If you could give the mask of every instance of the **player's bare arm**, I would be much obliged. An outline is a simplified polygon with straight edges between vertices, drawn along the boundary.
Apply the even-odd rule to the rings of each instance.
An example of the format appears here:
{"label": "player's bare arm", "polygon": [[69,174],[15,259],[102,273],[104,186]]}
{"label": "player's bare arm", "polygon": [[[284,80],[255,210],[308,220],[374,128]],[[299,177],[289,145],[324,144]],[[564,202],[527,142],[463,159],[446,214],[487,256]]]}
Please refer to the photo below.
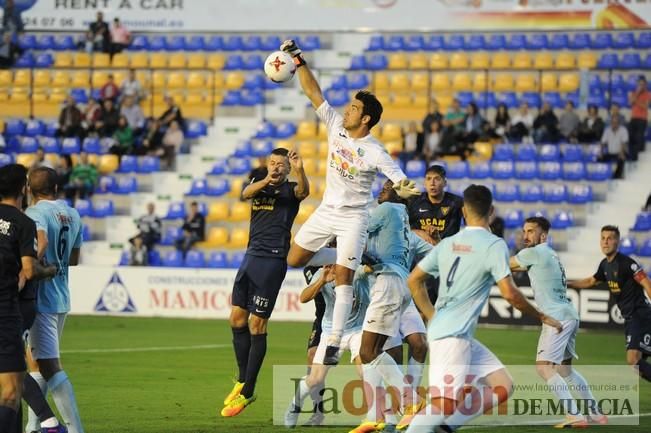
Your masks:
{"label": "player's bare arm", "polygon": [[37,257],[39,260],[43,258],[46,252],[48,244],[48,238],[46,232],[43,230],[37,230]]}
{"label": "player's bare arm", "polygon": [[410,274],[407,280],[407,283],[415,303],[419,310],[429,322],[435,314],[435,309],[429,298],[426,288],[424,285],[425,280],[429,277],[429,274],[425,272],[417,265]]}
{"label": "player's bare arm", "polygon": [[523,272],[527,271],[527,269],[521,266],[515,257],[516,256],[510,257],[509,264],[511,271],[519,271]]}
{"label": "player's bare arm", "polygon": [[561,332],[563,328],[561,323],[552,317],[546,315],[533,306],[515,285],[515,283],[510,275],[497,282],[497,284],[503,298],[511,305],[525,314],[538,319],[543,323],[556,328],[558,332]]}
{"label": "player's bare arm", "polygon": [[643,274],[644,278],[639,281],[640,285],[642,286],[645,291],[646,295],[650,298],[651,298],[651,281],[648,276],[645,275],[647,274]]}
{"label": "player's bare arm", "polygon": [[47,278],[51,278],[55,276],[57,272],[57,267],[54,265],[42,266],[34,257],[28,256],[21,257],[22,271],[26,280],[39,280]]}
{"label": "player's bare arm", "polygon": [[596,285],[597,284],[597,280],[592,276],[579,280],[568,280],[567,285],[568,288],[577,289],[588,289]]}
{"label": "player's bare arm", "polygon": [[308,197],[310,192],[310,188],[308,179],[305,173],[303,166],[303,162],[298,153],[294,151],[290,151],[288,156],[292,171],[294,172],[297,180],[297,184],[294,190],[295,195],[297,199],[302,200]]}
{"label": "player's bare arm", "polygon": [[302,57],[302,52],[293,40],[287,40],[280,46],[280,50],[287,52],[294,58],[298,68],[297,72],[302,89],[315,108],[318,108],[325,100],[321,89],[316,79]]}
{"label": "player's bare arm", "polygon": [[272,182],[272,173],[268,172],[267,176],[263,179],[252,183],[246,186],[243,190],[241,195],[242,199],[247,200],[251,199],[256,196],[259,192]]}
{"label": "player's bare arm", "polygon": [[334,281],[334,273],[332,269],[333,267],[332,265],[324,266],[321,276],[318,280],[307,286],[301,293],[299,297],[301,303],[306,303],[314,299],[321,290],[325,284]]}

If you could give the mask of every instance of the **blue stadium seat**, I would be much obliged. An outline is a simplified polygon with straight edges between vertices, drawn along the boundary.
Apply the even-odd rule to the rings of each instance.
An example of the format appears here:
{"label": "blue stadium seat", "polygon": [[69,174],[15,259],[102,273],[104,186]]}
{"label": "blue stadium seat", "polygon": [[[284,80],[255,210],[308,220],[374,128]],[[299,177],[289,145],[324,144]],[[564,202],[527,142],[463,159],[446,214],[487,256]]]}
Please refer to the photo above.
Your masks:
{"label": "blue stadium seat", "polygon": [[241,92],[237,90],[230,90],[225,94],[223,99],[222,102],[222,106],[236,106],[240,105],[241,101]]}
{"label": "blue stadium seat", "polygon": [[264,60],[261,55],[257,54],[249,54],[244,60],[243,69],[248,70],[253,70],[258,71],[264,69]]}
{"label": "blue stadium seat", "polygon": [[164,219],[181,219],[185,218],[186,214],[185,205],[183,202],[173,202],[169,205],[167,213]]}
{"label": "blue stadium seat", "polygon": [[359,74],[354,74],[348,77],[348,90],[358,90],[366,88],[370,85],[370,81],[368,75],[361,73],[357,73]]}
{"label": "blue stadium seat", "polygon": [[565,102],[561,96],[558,92],[545,92],[543,96],[543,101],[548,103],[554,108],[562,108],[565,106]]}
{"label": "blue stadium seat", "polygon": [[234,252],[230,257],[228,263],[228,267],[231,268],[239,268],[243,262],[245,253],[243,252]]}
{"label": "blue stadium seat", "polygon": [[651,32],[643,32],[641,33],[640,33],[636,42],[636,48],[641,49],[651,49]]}
{"label": "blue stadium seat", "polygon": [[190,189],[186,194],[188,196],[200,196],[206,194],[207,188],[207,183],[205,179],[193,179]]}
{"label": "blue stadium seat", "polygon": [[221,251],[214,251],[210,253],[206,263],[206,267],[211,268],[215,268],[220,269],[228,267],[228,262],[227,257],[225,252]]}
{"label": "blue stadium seat", "polygon": [[14,67],[19,68],[31,68],[35,66],[35,61],[34,56],[31,51],[30,53],[29,51],[24,53],[19,57],[14,65]]}
{"label": "blue stadium seat", "polygon": [[519,201],[520,197],[519,186],[515,184],[499,184],[494,187],[493,191],[494,199],[499,202],[507,202],[509,203]]}
{"label": "blue stadium seat", "polygon": [[162,259],[162,265],[165,267],[183,267],[183,259],[181,251],[173,250],[174,251],[169,251],[165,253]]}
{"label": "blue stadium seat", "polygon": [[584,50],[589,49],[592,43],[591,37],[589,33],[575,33],[572,38],[569,42],[569,48],[573,50]]}
{"label": "blue stadium seat", "polygon": [[19,35],[18,40],[18,44],[21,49],[25,51],[28,50],[32,50],[37,49],[37,42],[35,34],[28,34],[24,33]]}
{"label": "blue stadium seat", "polygon": [[148,37],[148,46],[147,51],[153,51],[157,52],[166,50],[166,46],[167,46],[165,37],[161,35],[153,35]]}
{"label": "blue stadium seat", "polygon": [[538,165],[538,177],[542,180],[558,180],[561,176],[561,166],[559,162],[555,161],[549,161],[545,162],[540,162]]}
{"label": "blue stadium seat", "polygon": [[182,236],[182,229],[179,227],[167,227],[163,233],[161,239],[160,244],[164,246],[170,246],[174,245],[176,241]]}
{"label": "blue stadium seat", "polygon": [[42,34],[37,38],[36,45],[36,49],[41,50],[54,50],[55,48],[55,40],[53,35],[51,34]]}
{"label": "blue stadium seat", "polygon": [[205,48],[205,40],[204,36],[200,35],[195,35],[189,36],[184,40],[184,50],[190,52],[203,51]]}
{"label": "blue stadium seat", "polygon": [[594,162],[586,164],[586,180],[595,181],[605,181],[611,178],[612,174],[612,170],[610,164],[606,163],[599,163]]}
{"label": "blue stadium seat", "polygon": [[86,137],[83,142],[82,147],[83,151],[92,154],[103,154],[102,147],[100,141],[97,137]]}
{"label": "blue stadium seat", "polygon": [[404,50],[404,39],[402,35],[390,35],[384,44],[384,50],[389,51],[400,51]]}
{"label": "blue stadium seat", "polygon": [[530,108],[540,108],[542,104],[542,98],[540,93],[536,92],[524,92],[520,98],[520,102],[526,102]]}
{"label": "blue stadium seat", "polygon": [[151,266],[162,266],[162,261],[159,250],[151,249],[153,250],[148,251],[148,265]]}
{"label": "blue stadium seat", "polygon": [[469,171],[467,177],[471,179],[477,180],[486,179],[491,176],[491,167],[489,162],[484,161],[480,161],[473,164],[469,166]]}
{"label": "blue stadium seat", "polygon": [[461,107],[465,107],[469,105],[470,103],[474,101],[474,96],[472,92],[468,92],[462,91],[463,92],[459,92],[455,95],[457,100],[458,100]]}
{"label": "blue stadium seat", "polygon": [[545,203],[550,203],[554,204],[564,202],[567,200],[567,188],[563,185],[549,185],[544,188],[544,194],[543,199]]}
{"label": "blue stadium seat", "polygon": [[506,229],[516,229],[521,228],[524,222],[524,215],[522,210],[510,210],[505,213],[503,217]]}
{"label": "blue stadium seat", "polygon": [[593,196],[592,189],[590,185],[585,185],[577,184],[579,185],[574,185],[569,188],[567,202],[571,204],[585,204],[590,202],[593,200]]}
{"label": "blue stadium seat", "polygon": [[160,161],[159,157],[155,156],[144,156],[140,158],[139,157],[136,171],[141,174],[145,174],[152,173],[160,171]]}
{"label": "blue stadium seat", "polygon": [[544,50],[548,48],[549,44],[548,37],[546,33],[537,33],[530,35],[528,39],[527,38],[526,48],[530,50]]}
{"label": "blue stadium seat", "polygon": [[56,121],[51,121],[46,124],[46,129],[43,135],[47,137],[55,137],[58,129],[58,122]]}
{"label": "blue stadium seat", "polygon": [[463,48],[467,51],[480,51],[486,49],[486,43],[485,36],[481,34],[470,34],[466,40]]}
{"label": "blue stadium seat", "polygon": [[113,216],[115,213],[113,200],[94,200],[92,208],[92,217],[97,218],[105,218],[109,216]]}
{"label": "blue stadium seat", "polygon": [[70,94],[74,99],[76,103],[83,104],[88,102],[88,93],[86,89],[78,88],[75,88],[71,89]]}
{"label": "blue stadium seat", "polygon": [[540,147],[539,155],[538,157],[540,161],[560,161],[560,151],[558,145],[546,144]]}
{"label": "blue stadium seat", "polygon": [[247,89],[251,90],[260,89],[264,88],[265,84],[265,81],[269,81],[264,78],[261,74],[250,74],[245,77],[244,85],[243,83],[242,88]]}
{"label": "blue stadium seat", "polygon": [[539,209],[537,210],[533,210],[529,212],[527,216],[530,217],[543,217],[548,219],[548,211],[545,209]]}
{"label": "blue stadium seat", "polygon": [[367,48],[367,51],[383,51],[384,49],[384,39],[382,35],[372,35],[370,39],[369,44]]}
{"label": "blue stadium seat", "polygon": [[374,54],[366,61],[366,65],[369,70],[382,70],[387,69],[388,65],[388,60],[385,54]]}
{"label": "blue stadium seat", "polygon": [[341,107],[345,105],[350,101],[349,96],[347,91],[335,91],[328,90],[326,93],[326,98],[332,107]]}
{"label": "blue stadium seat", "polygon": [[230,183],[228,179],[220,178],[213,181],[208,182],[206,189],[205,194],[209,196],[216,197],[222,196],[230,191]]}
{"label": "blue stadium seat", "polygon": [[252,156],[252,142],[247,140],[245,141],[240,142],[236,145],[234,153],[230,156],[234,157],[239,158],[247,158],[251,156]]}
{"label": "blue stadium seat", "polygon": [[[265,156],[269,155],[274,148],[274,141],[256,141],[251,144],[250,152],[251,156],[256,157]],[[220,172],[215,174],[221,174]]]}
{"label": "blue stadium seat", "polygon": [[498,94],[496,98],[498,103],[501,102],[505,104],[509,109],[513,109],[519,107],[520,103],[517,96],[516,92],[503,92]]}
{"label": "blue stadium seat", "polygon": [[221,175],[226,173],[228,169],[228,166],[226,160],[221,159],[216,161],[211,168],[209,174],[214,175]]}
{"label": "blue stadium seat", "polygon": [[596,50],[603,50],[608,49],[612,47],[612,34],[605,32],[599,32],[594,35],[591,42],[591,47]]}
{"label": "blue stadium seat", "polygon": [[542,186],[537,184],[533,184],[526,187],[522,190],[520,196],[519,201],[527,203],[532,203],[542,201],[543,197],[543,190]]}
{"label": "blue stadium seat", "polygon": [[623,68],[630,69],[638,69],[642,66],[642,61],[639,53],[624,53],[622,56],[621,61],[619,66]]}
{"label": "blue stadium seat", "polygon": [[227,57],[223,69],[226,70],[239,70],[244,69],[244,61],[241,55],[237,54],[232,54]]}
{"label": "blue stadium seat", "polygon": [[[242,44],[244,51],[262,51],[262,38],[258,35],[250,35],[243,40]],[[276,47],[276,51],[277,49],[280,47]]]}
{"label": "blue stadium seat", "polygon": [[477,95],[476,102],[479,108],[483,110],[490,108],[496,108],[498,104],[495,94],[492,92],[481,92]]}
{"label": "blue stadium seat", "polygon": [[194,268],[201,268],[205,266],[205,258],[203,252],[194,250],[191,250],[187,252],[184,263],[185,267]]}
{"label": "blue stadium seat", "polygon": [[351,64],[349,68],[351,70],[363,70],[367,69],[366,62],[366,57],[363,55],[353,55],[351,59]]}
{"label": "blue stadium seat", "polygon": [[61,142],[61,148],[62,146],[61,152],[64,154],[78,154],[80,151],[80,141],[76,136],[71,138],[64,138]]}
{"label": "blue stadium seat", "polygon": [[537,178],[538,175],[536,162],[532,161],[520,161],[515,163],[515,178],[521,180],[529,180]]}
{"label": "blue stadium seat", "polygon": [[[214,35],[204,41],[204,49],[209,52],[213,52],[220,51],[222,50],[224,45],[224,41],[222,36]],[[278,47],[275,48],[278,49]]]}
{"label": "blue stadium seat", "polygon": [[469,176],[469,166],[468,162],[464,161],[460,161],[451,164],[447,167],[446,175],[448,179],[463,179]]}
{"label": "blue stadium seat", "polygon": [[226,51],[241,51],[244,49],[243,45],[243,41],[241,36],[232,35],[226,38],[223,42],[222,49]]}
{"label": "blue stadium seat", "polygon": [[572,217],[570,213],[563,211],[558,211],[553,217],[551,221],[551,225],[553,229],[558,230],[563,230],[573,226],[574,225]]}
{"label": "blue stadium seat", "polygon": [[20,138],[19,143],[20,141],[19,153],[35,153],[39,146],[38,141],[33,137],[24,136]]}
{"label": "blue stadium seat", "polygon": [[149,42],[146,36],[144,35],[134,35],[134,36],[129,47],[129,50],[138,51],[144,51],[149,50]]}
{"label": "blue stadium seat", "polygon": [[24,121],[16,119],[10,119],[6,121],[4,133],[8,136],[24,135],[26,126]]}
{"label": "blue stadium seat", "polygon": [[445,41],[442,35],[431,35],[425,42],[425,50],[430,51],[439,51],[443,50],[445,45]]}
{"label": "blue stadium seat", "polygon": [[512,161],[492,161],[491,164],[491,177],[494,179],[512,179],[514,176],[514,165]]}
{"label": "blue stadium seat", "polygon": [[260,90],[245,90],[241,92],[240,105],[245,106],[254,106],[259,105],[264,103],[264,93]]}
{"label": "blue stadium seat", "polygon": [[635,35],[631,32],[618,32],[615,37],[612,41],[612,47],[618,49],[631,49],[635,47]]}
{"label": "blue stadium seat", "polygon": [[421,51],[425,49],[425,43],[424,39],[422,35],[410,35],[405,39],[404,46],[405,51],[413,52],[416,51]]}
{"label": "blue stadium seat", "polygon": [[491,34],[488,39],[486,43],[486,49],[490,51],[497,51],[506,49],[507,44],[505,35],[500,33],[495,34]]}
{"label": "blue stadium seat", "polygon": [[526,35],[517,33],[511,35],[507,42],[507,49],[512,50],[524,50],[527,46],[527,42]]}
{"label": "blue stadium seat", "polygon": [[463,35],[458,34],[450,35],[444,45],[444,49],[447,51],[459,51],[464,49],[465,45],[465,39]]}
{"label": "blue stadium seat", "polygon": [[0,154],[0,167],[4,166],[8,164],[12,164],[14,162],[11,154],[1,153]]}
{"label": "blue stadium seat", "polygon": [[278,50],[282,42],[279,36],[273,35],[268,35],[262,39],[261,46],[263,51],[272,52]]}
{"label": "blue stadium seat", "polygon": [[120,177],[117,181],[114,192],[121,195],[126,195],[134,193],[138,191],[138,183],[136,177]]}
{"label": "blue stadium seat", "polygon": [[125,250],[121,252],[120,259],[118,265],[119,266],[128,266],[130,262],[130,252],[131,251]]}
{"label": "blue stadium seat", "polygon": [[95,189],[95,194],[107,194],[115,192],[117,182],[114,176],[101,176]]}
{"label": "blue stadium seat", "polygon": [[43,134],[45,130],[45,125],[42,121],[33,119],[26,122],[24,134],[30,137],[35,137]]}
{"label": "blue stadium seat", "polygon": [[586,100],[586,104],[589,105],[593,105],[599,108],[603,108],[604,109],[608,108],[608,102],[604,95],[602,93],[598,94],[594,94],[588,95],[588,97]]}
{"label": "blue stadium seat", "polygon": [[275,129],[276,129],[275,125],[271,122],[262,122],[257,126],[256,131],[254,138],[258,139],[273,138],[275,134]]}
{"label": "blue stadium seat", "polygon": [[405,173],[407,177],[411,179],[414,178],[420,178],[424,177],[426,168],[426,162],[423,160],[411,160],[406,163],[406,169]]}
{"label": "blue stadium seat", "polygon": [[651,231],[651,212],[641,212],[637,214],[634,226],[631,229],[631,231],[642,232]]}
{"label": "blue stadium seat", "polygon": [[593,144],[584,147],[583,152],[583,162],[596,162],[601,155],[601,144]]}
{"label": "blue stadium seat", "polygon": [[553,33],[550,40],[548,45],[549,49],[554,50],[564,50],[569,48],[571,43],[569,40],[568,35],[564,33]]}
{"label": "blue stadium seat", "polygon": [[280,123],[277,127],[274,138],[282,139],[286,139],[292,137],[296,134],[297,129],[295,124],[291,122]]}
{"label": "blue stadium seat", "polygon": [[131,173],[137,171],[138,162],[136,156],[128,155],[124,155],[120,161],[120,165],[117,171],[119,173]]}
{"label": "blue stadium seat", "polygon": [[383,181],[381,179],[377,178],[376,178],[372,184],[371,187],[372,197],[377,198],[382,189],[383,185]]}
{"label": "blue stadium seat", "polygon": [[630,255],[637,253],[637,244],[634,238],[622,237],[619,244],[619,254]]}
{"label": "blue stadium seat", "polygon": [[496,161],[510,161],[515,159],[514,148],[511,144],[498,144],[494,147],[492,159]]}
{"label": "blue stadium seat", "polygon": [[19,152],[20,146],[20,136],[12,136],[8,138],[9,139],[5,142],[5,146],[3,151],[9,153],[15,153]]}
{"label": "blue stadium seat", "polygon": [[92,203],[88,200],[83,199],[79,199],[75,201],[75,208],[78,212],[81,218],[82,217],[90,217],[93,212],[92,207]]}
{"label": "blue stadium seat", "polygon": [[537,149],[535,145],[531,144],[521,144],[518,148],[516,156],[516,161],[535,161],[537,157]]}
{"label": "blue stadium seat", "polygon": [[596,91],[607,90],[608,88],[608,83],[601,79],[601,76],[597,74],[591,74],[588,79],[588,83],[589,91],[591,92]]}
{"label": "blue stadium seat", "polygon": [[244,175],[249,173],[252,168],[250,160],[245,158],[230,158],[228,161],[228,174],[235,175]]}
{"label": "blue stadium seat", "polygon": [[38,139],[39,144],[43,149],[45,153],[53,153],[57,154],[60,153],[60,147],[58,139],[53,137],[43,136],[39,136]]}
{"label": "blue stadium seat", "polygon": [[202,137],[207,135],[207,126],[205,122],[197,120],[193,120],[188,122],[187,129],[185,137],[189,139],[194,139]]}
{"label": "blue stadium seat", "polygon": [[562,166],[562,176],[563,180],[570,181],[582,181],[585,177],[585,167],[583,162],[564,162]]}
{"label": "blue stadium seat", "polygon": [[597,64],[597,68],[606,69],[614,69],[619,67],[619,62],[618,57],[616,53],[603,53],[599,59]]}
{"label": "blue stadium seat", "polygon": [[165,47],[166,51],[175,52],[184,50],[186,46],[186,40],[185,36],[181,35],[174,35],[168,36],[165,40]]}
{"label": "blue stadium seat", "polygon": [[343,90],[348,88],[348,83],[347,76],[345,75],[341,75],[334,77],[330,85],[330,88],[334,90]]}
{"label": "blue stadium seat", "polygon": [[638,255],[642,257],[651,257],[651,238],[648,238],[643,242],[638,251]]}
{"label": "blue stadium seat", "polygon": [[611,103],[619,105],[621,107],[627,107],[628,105],[628,95],[624,93],[615,93],[611,95]]}
{"label": "blue stadium seat", "polygon": [[620,93],[625,93],[627,90],[627,84],[625,79],[622,74],[613,74],[609,83],[606,81],[604,90],[611,92]]}
{"label": "blue stadium seat", "polygon": [[583,161],[583,153],[581,145],[569,144],[564,147],[562,154],[562,158],[564,162],[576,162]]}

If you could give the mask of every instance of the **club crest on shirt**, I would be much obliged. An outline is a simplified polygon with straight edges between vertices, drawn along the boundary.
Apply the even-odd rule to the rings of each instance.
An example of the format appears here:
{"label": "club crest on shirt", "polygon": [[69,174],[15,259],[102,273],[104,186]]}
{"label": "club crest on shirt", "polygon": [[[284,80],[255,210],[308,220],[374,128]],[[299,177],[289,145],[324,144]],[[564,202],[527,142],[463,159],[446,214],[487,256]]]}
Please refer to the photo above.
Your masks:
{"label": "club crest on shirt", "polygon": [[448,213],[450,209],[450,207],[441,207],[440,209],[442,214],[444,215],[442,216],[446,216]]}
{"label": "club crest on shirt", "polygon": [[8,221],[7,221],[0,219],[0,234],[4,235],[8,235],[11,227],[11,223]]}

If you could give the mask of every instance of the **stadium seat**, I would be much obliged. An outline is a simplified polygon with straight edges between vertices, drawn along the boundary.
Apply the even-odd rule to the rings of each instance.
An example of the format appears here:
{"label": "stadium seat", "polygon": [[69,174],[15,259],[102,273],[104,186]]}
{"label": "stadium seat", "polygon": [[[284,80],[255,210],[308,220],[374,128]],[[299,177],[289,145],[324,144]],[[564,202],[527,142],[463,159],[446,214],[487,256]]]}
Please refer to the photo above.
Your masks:
{"label": "stadium seat", "polygon": [[541,76],[541,90],[544,92],[552,92],[557,90],[558,86],[557,77],[555,73],[549,72],[543,72]]}
{"label": "stadium seat", "polygon": [[547,144],[540,147],[539,156],[539,161],[558,161],[560,158],[560,151],[557,145]]}
{"label": "stadium seat", "polygon": [[489,178],[491,175],[491,166],[488,162],[484,161],[480,161],[470,165],[469,170],[468,177],[474,180],[480,180]]}
{"label": "stadium seat", "polygon": [[639,248],[638,253],[639,256],[644,257],[651,257],[651,237],[650,239],[646,239],[643,243]]}
{"label": "stadium seat", "polygon": [[562,168],[562,176],[564,180],[569,181],[582,181],[585,177],[585,167],[583,162],[564,162]]}
{"label": "stadium seat", "polygon": [[490,51],[497,51],[506,49],[506,38],[504,34],[497,33],[495,34],[491,34],[488,39],[486,43],[486,48]]}
{"label": "stadium seat", "polygon": [[463,35],[455,34],[449,36],[446,42],[444,42],[444,49],[448,51],[458,51],[464,49],[465,45],[465,39]]}
{"label": "stadium seat", "polygon": [[634,225],[631,229],[633,231],[642,232],[651,231],[651,212],[641,212],[637,214],[636,219]]}
{"label": "stadium seat", "polygon": [[545,187],[544,193],[544,202],[554,204],[560,203],[566,201],[567,197],[567,188],[563,185],[553,185]]}
{"label": "stadium seat", "polygon": [[174,251],[169,251],[165,253],[162,259],[162,266],[167,267],[183,267],[184,262],[183,261],[183,257],[181,251],[173,250]]}
{"label": "stadium seat", "polygon": [[567,202],[571,204],[585,204],[590,202],[593,200],[592,189],[590,185],[582,185],[573,185],[569,188]]}
{"label": "stadium seat", "polygon": [[240,267],[244,259],[245,255],[245,253],[241,252],[234,252],[230,257],[228,261],[228,267],[236,269]]}
{"label": "stadium seat", "polygon": [[562,52],[557,55],[555,62],[556,69],[571,69],[575,68],[576,62],[576,58],[573,53],[567,52]]}
{"label": "stadium seat", "polygon": [[488,53],[482,52],[472,54],[470,61],[470,68],[475,69],[488,69],[490,66],[490,57]]}
{"label": "stadium seat", "polygon": [[535,161],[537,156],[537,150],[535,145],[531,144],[521,144],[518,148],[515,159],[518,161]]}
{"label": "stadium seat", "polygon": [[514,90],[514,85],[513,76],[509,73],[499,73],[495,75],[493,83],[493,90],[497,92],[508,92]]}
{"label": "stadium seat", "polygon": [[510,179],[514,177],[514,166],[512,161],[492,161],[491,164],[491,177],[494,179]]}
{"label": "stadium seat", "polygon": [[605,163],[586,163],[586,180],[595,181],[605,181],[610,179],[612,174],[611,168],[609,164]]}
{"label": "stadium seat", "polygon": [[205,266],[205,257],[203,252],[194,250],[191,250],[187,252],[184,262],[184,267],[195,268],[201,268]]}
{"label": "stadium seat", "polygon": [[161,239],[160,244],[166,246],[170,246],[174,245],[177,240],[182,236],[182,229],[179,227],[167,227],[163,233]]}
{"label": "stadium seat", "polygon": [[58,51],[71,51],[76,49],[77,47],[72,35],[56,35],[54,41],[55,47],[54,49]]}
{"label": "stadium seat", "polygon": [[164,218],[169,220],[174,219],[184,219],[186,215],[185,204],[182,202],[172,202],[169,206],[166,214]]}
{"label": "stadium seat", "polygon": [[[469,74],[464,72],[460,72],[455,74],[453,79],[452,86],[453,90],[458,91],[465,92],[469,92],[473,90],[473,84],[471,78]],[[470,95],[470,102],[474,100],[474,96]],[[462,107],[468,105],[462,103]],[[458,94],[456,98],[459,98]]]}
{"label": "stadium seat", "polygon": [[115,192],[117,180],[114,176],[106,176],[104,175],[99,178],[99,180],[95,190],[95,194],[107,194]]}
{"label": "stadium seat", "polygon": [[91,216],[94,218],[105,218],[109,216],[113,216],[115,212],[114,209],[114,204],[112,200],[94,200],[92,208],[92,212]]}
{"label": "stadium seat", "polygon": [[608,49],[612,47],[612,37],[611,33],[607,32],[600,32],[593,35],[591,43],[591,47],[595,50],[603,50]]}
{"label": "stadium seat", "polygon": [[220,251],[218,252],[212,252],[210,253],[206,263],[206,267],[209,268],[223,269],[228,267],[228,261],[225,252]]}
{"label": "stadium seat", "polygon": [[500,185],[496,185],[494,189],[494,199],[498,202],[510,203],[515,202],[520,200],[520,196],[519,189],[518,185],[514,184],[504,184]]}
{"label": "stadium seat", "polygon": [[38,139],[39,144],[43,149],[46,154],[60,154],[60,147],[59,140],[53,137],[44,136],[40,136]]}
{"label": "stadium seat", "polygon": [[531,68],[532,64],[532,60],[530,55],[526,52],[519,52],[514,55],[512,62],[512,67],[516,69],[527,69]]}
{"label": "stadium seat", "polygon": [[411,160],[413,161],[408,161],[406,165],[406,169],[405,173],[408,178],[420,178],[424,177],[427,166],[425,161],[421,160]]}
{"label": "stadium seat", "polygon": [[401,35],[391,35],[385,39],[383,46],[385,51],[402,51],[404,48],[404,37]]}
{"label": "stadium seat", "polygon": [[455,69],[467,69],[469,66],[469,61],[468,56],[464,53],[455,53],[450,56],[449,63],[450,68]]}
{"label": "stadium seat", "polygon": [[507,41],[507,49],[512,50],[521,50],[526,49],[527,42],[525,34],[519,34],[511,34],[510,38]]}
{"label": "stadium seat", "polygon": [[382,70],[387,69],[388,65],[388,61],[387,57],[383,54],[376,54],[368,58],[366,63],[369,70]]}
{"label": "stadium seat", "polygon": [[524,222],[524,213],[520,210],[510,210],[505,213],[503,219],[504,217],[505,229],[517,229],[521,228]]}
{"label": "stadium seat", "polygon": [[558,230],[563,230],[573,226],[572,216],[568,212],[562,211],[558,211],[553,217],[551,221],[551,225],[553,229]]}
{"label": "stadium seat", "polygon": [[402,53],[395,53],[388,56],[388,69],[407,69],[408,65],[408,59],[406,55]]}
{"label": "stadium seat", "polygon": [[77,154],[81,151],[79,138],[75,137],[73,138],[64,138],[61,142],[62,147],[61,152],[64,154]]}
{"label": "stadium seat", "polygon": [[562,157],[564,162],[577,162],[583,160],[582,148],[578,145],[567,144],[564,148],[562,153]]}
{"label": "stadium seat", "polygon": [[410,86],[410,81],[409,76],[405,73],[399,73],[393,74],[390,78],[390,84],[389,86],[393,92],[405,92],[409,90]]}
{"label": "stadium seat", "polygon": [[511,67],[511,59],[509,53],[505,52],[498,52],[493,55],[491,59],[491,67],[497,69],[506,69]]}
{"label": "stadium seat", "polygon": [[622,237],[619,243],[619,254],[630,255],[637,253],[637,244],[634,238],[626,237]]}
{"label": "stadium seat", "polygon": [[204,179],[193,179],[192,184],[191,182],[190,190],[185,194],[188,196],[194,197],[199,196],[206,194],[207,186],[206,180]]}
{"label": "stadium seat", "polygon": [[639,53],[624,53],[621,58],[620,65],[621,68],[630,69],[639,69],[642,65],[642,61]]}
{"label": "stadium seat", "polygon": [[366,57],[362,55],[355,55],[351,57],[351,63],[349,69],[350,70],[365,70],[367,69],[366,62]]}
{"label": "stadium seat", "polygon": [[130,258],[131,256],[130,251],[125,251],[122,251],[120,255],[120,259],[118,263],[118,266],[128,266],[130,263]]}
{"label": "stadium seat", "polygon": [[534,59],[534,67],[541,69],[549,69],[553,67],[554,61],[552,54],[548,52],[541,52],[537,53]]}
{"label": "stadium seat", "polygon": [[117,181],[115,186],[114,193],[122,195],[126,195],[134,193],[138,191],[138,183],[136,177],[120,177]]}
{"label": "stadium seat", "polygon": [[603,53],[597,63],[597,67],[603,69],[614,69],[619,67],[619,61],[617,53]]}
{"label": "stadium seat", "polygon": [[243,248],[247,246],[249,235],[248,229],[242,228],[236,228],[231,231],[229,240],[228,245],[229,248]]}
{"label": "stadium seat", "polygon": [[486,49],[486,43],[485,36],[481,34],[470,34],[465,42],[464,48],[469,51],[478,51]]}
{"label": "stadium seat", "polygon": [[[429,64],[429,60],[427,56],[423,53],[419,53],[411,56],[409,63],[409,69],[413,70],[416,69],[427,69]],[[358,86],[357,88],[363,88],[363,86],[361,87]]]}
{"label": "stadium seat", "polygon": [[569,48],[573,50],[582,50],[589,49],[592,43],[590,34],[586,33],[574,33],[572,38],[569,42]]}
{"label": "stadium seat", "polygon": [[538,168],[539,178],[542,180],[549,180],[551,181],[559,179],[561,176],[561,164],[556,161],[546,161],[538,164]]}
{"label": "stadium seat", "polygon": [[251,211],[251,204],[248,202],[243,202],[240,201],[233,203],[230,210],[229,219],[234,222],[241,222],[248,221],[250,217]]}
{"label": "stadium seat", "polygon": [[546,33],[534,33],[527,38],[526,44],[526,48],[530,50],[543,50],[548,48],[549,43],[548,38]]}
{"label": "stadium seat", "polygon": [[542,201],[543,197],[543,189],[541,185],[535,184],[524,187],[521,191],[519,199],[521,202],[528,203],[536,203],[534,202]]}
{"label": "stadium seat", "polygon": [[518,75],[516,81],[515,86],[515,90],[519,92],[535,92],[538,88],[535,76],[531,74],[526,73]]}
{"label": "stadium seat", "polygon": [[430,56],[430,60],[429,64],[431,69],[447,69],[448,67],[448,58],[445,54],[441,53],[435,53]]}

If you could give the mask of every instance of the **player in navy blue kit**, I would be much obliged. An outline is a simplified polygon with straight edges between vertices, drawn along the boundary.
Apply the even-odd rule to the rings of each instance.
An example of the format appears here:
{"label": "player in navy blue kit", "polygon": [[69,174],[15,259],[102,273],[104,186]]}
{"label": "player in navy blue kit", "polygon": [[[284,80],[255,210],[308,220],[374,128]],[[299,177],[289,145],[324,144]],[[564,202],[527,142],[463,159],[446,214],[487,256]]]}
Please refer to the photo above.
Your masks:
{"label": "player in navy blue kit", "polygon": [[619,227],[608,225],[601,228],[600,248],[606,257],[601,261],[597,271],[593,276],[580,280],[573,280],[568,282],[567,286],[576,289],[588,289],[601,282],[607,283],[610,292],[614,298],[625,321],[626,347],[626,356],[628,364],[638,369],[640,376],[651,382],[651,364],[646,360],[651,354],[651,304],[645,295],[651,296],[651,281],[642,268],[636,261],[618,251],[620,236]]}
{"label": "player in navy blue kit", "polygon": [[[232,390],[224,401],[224,407],[220,414],[225,417],[236,416],[247,406],[255,400],[254,388],[266,351],[267,323],[270,317],[287,270],[287,255],[290,247],[291,229],[301,201],[309,195],[309,184],[303,168],[302,161],[296,152],[276,148],[269,157],[267,175],[264,179],[252,181],[242,192],[242,198],[252,201],[249,240],[245,257],[235,279],[232,295],[232,308],[229,321],[232,329],[234,350],[239,370],[239,377]],[[289,182],[287,178],[291,167],[294,171],[298,182]]]}

